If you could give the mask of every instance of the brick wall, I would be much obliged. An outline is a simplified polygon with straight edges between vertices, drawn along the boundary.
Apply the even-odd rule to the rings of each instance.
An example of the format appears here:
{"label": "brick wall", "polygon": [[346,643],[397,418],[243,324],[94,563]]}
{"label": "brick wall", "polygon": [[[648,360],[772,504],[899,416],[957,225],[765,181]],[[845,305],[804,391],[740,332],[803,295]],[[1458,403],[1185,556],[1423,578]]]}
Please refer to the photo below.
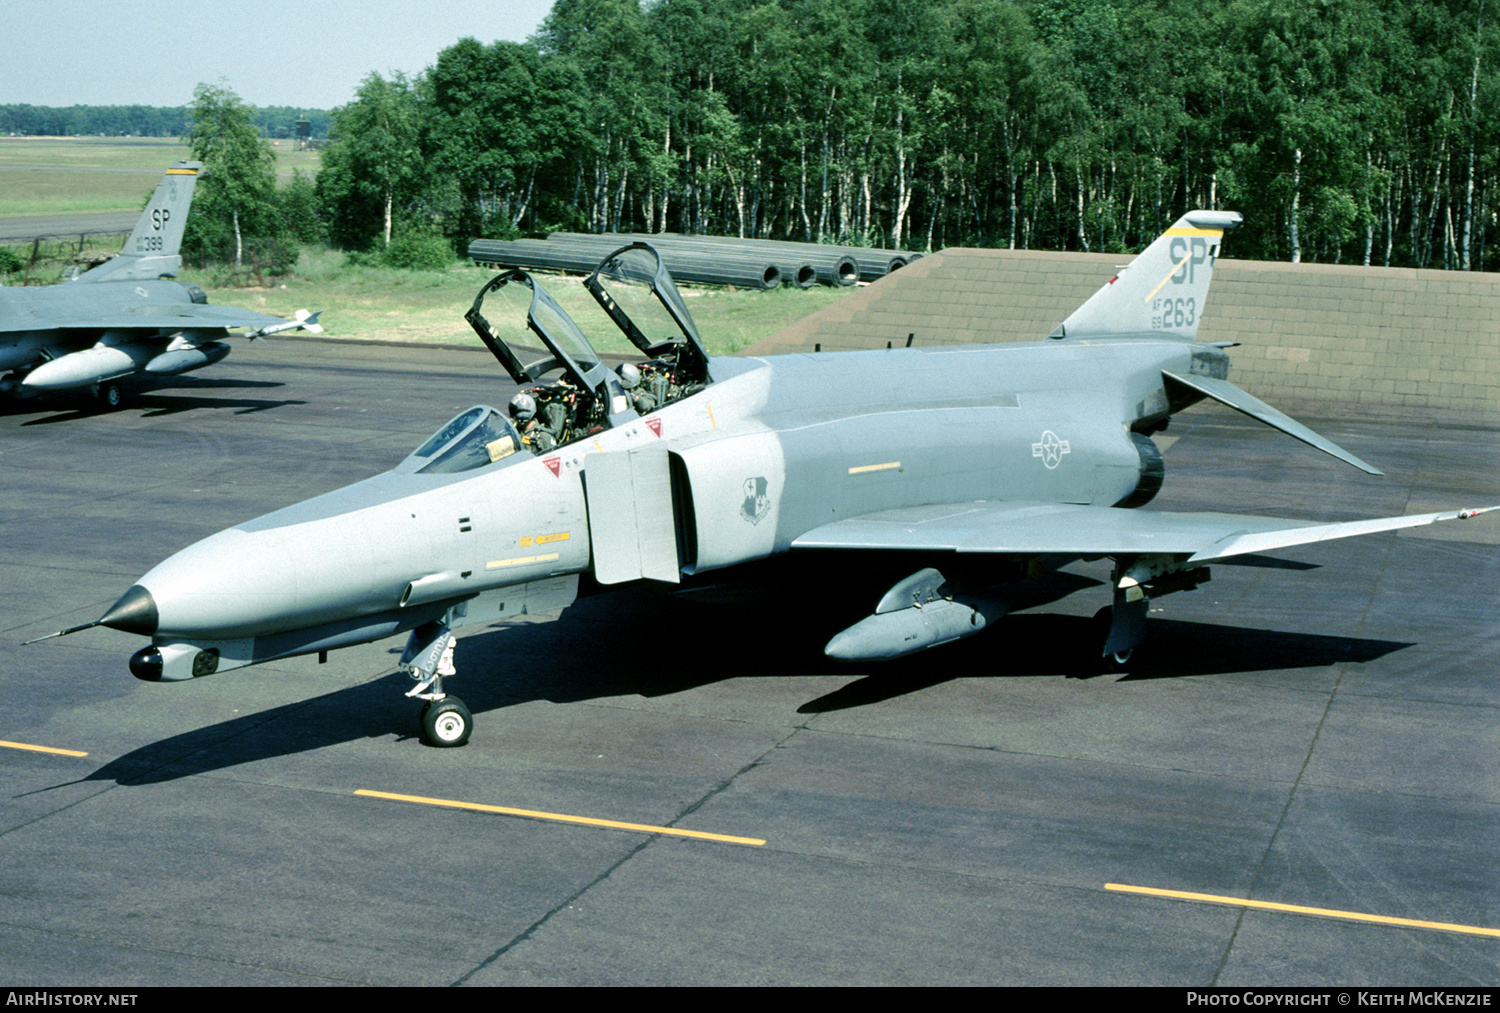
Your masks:
{"label": "brick wall", "polygon": [[[1454,411],[1500,420],[1500,274],[1256,262],[1219,260],[1198,340],[1235,342],[1230,379],[1277,405],[1322,404]],[[755,346],[753,354],[873,348],[904,344],[911,333],[921,345],[1023,341],[1044,336],[1131,258],[1127,256],[951,249],[920,259],[895,274],[847,296]]]}

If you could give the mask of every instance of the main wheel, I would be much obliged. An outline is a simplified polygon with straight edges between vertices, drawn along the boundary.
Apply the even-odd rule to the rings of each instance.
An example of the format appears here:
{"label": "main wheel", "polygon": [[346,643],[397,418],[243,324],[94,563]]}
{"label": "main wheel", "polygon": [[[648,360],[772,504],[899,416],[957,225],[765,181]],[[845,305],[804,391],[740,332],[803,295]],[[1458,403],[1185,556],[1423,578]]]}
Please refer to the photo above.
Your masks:
{"label": "main wheel", "polygon": [[1113,607],[1107,606],[1098,611],[1093,618],[1094,630],[1093,649],[1102,652],[1097,662],[1099,671],[1105,674],[1123,672],[1131,662],[1135,649],[1131,647],[1119,652],[1102,653],[1108,639],[1113,622]]}
{"label": "main wheel", "polygon": [[116,410],[123,404],[123,394],[117,383],[107,382],[100,385],[98,389],[97,398],[100,407],[106,410]]}
{"label": "main wheel", "polygon": [[473,718],[465,704],[456,697],[450,695],[439,701],[430,703],[423,709],[421,720],[424,740],[435,747],[456,747],[464,745],[469,739],[473,726]]}

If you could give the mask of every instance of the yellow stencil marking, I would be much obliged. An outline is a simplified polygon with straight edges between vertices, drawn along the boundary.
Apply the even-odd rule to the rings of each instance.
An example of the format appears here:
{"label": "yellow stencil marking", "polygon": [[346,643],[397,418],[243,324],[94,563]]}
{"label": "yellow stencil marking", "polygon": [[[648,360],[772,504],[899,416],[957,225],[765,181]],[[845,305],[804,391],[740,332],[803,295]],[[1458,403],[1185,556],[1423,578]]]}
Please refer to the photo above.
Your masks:
{"label": "yellow stencil marking", "polygon": [[895,461],[885,463],[851,467],[847,470],[849,475],[864,473],[887,470],[898,469],[902,466],[900,461]]}
{"label": "yellow stencil marking", "polygon": [[1106,883],[1104,888],[1108,891],[1132,893],[1181,900],[1195,901],[1264,910],[1276,911],[1405,927],[1413,927],[1494,937],[1500,937],[1500,929],[1427,921],[1338,910],[1278,903],[1206,894]]}
{"label": "yellow stencil marking", "polygon": [[765,840],[617,821],[442,799],[396,794],[361,789],[354,792],[361,796],[445,807],[610,828],[756,846],[764,846]]}
{"label": "yellow stencil marking", "polygon": [[570,540],[570,532],[561,532],[536,536],[524,536],[519,541],[519,547],[523,548],[554,542]]}
{"label": "yellow stencil marking", "polygon": [[486,569],[492,569],[557,560],[560,556],[559,552],[547,554],[513,558],[486,562]]}

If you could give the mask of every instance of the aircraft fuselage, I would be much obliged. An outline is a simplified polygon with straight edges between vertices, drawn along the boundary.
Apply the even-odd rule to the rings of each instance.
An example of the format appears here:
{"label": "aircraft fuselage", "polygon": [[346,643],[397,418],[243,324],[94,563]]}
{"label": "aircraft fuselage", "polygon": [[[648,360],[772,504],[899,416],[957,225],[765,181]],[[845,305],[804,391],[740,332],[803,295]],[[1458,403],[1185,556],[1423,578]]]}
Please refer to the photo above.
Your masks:
{"label": "aircraft fuselage", "polygon": [[393,470],[215,534],[165,560],[137,583],[150,596],[136,620],[109,624],[150,635],[167,661],[162,678],[190,677],[189,659],[208,647],[219,652],[215,670],[378,639],[440,618],[451,627],[535,610],[569,593],[557,583],[592,569],[601,574],[619,547],[609,542],[611,495],[605,460],[670,460],[671,484],[622,489],[647,523],[675,529],[672,566],[687,575],[785,553],[799,534],[831,521],[881,510],[968,500],[1039,500],[1107,506],[1128,501],[1142,481],[1141,438],[1129,430],[1153,404],[1165,411],[1161,370],[1188,370],[1201,346],[1142,341],[1060,347],[1049,344],[919,349],[714,360],[715,384],[660,411],[537,456],[523,451],[473,471],[445,475]]}

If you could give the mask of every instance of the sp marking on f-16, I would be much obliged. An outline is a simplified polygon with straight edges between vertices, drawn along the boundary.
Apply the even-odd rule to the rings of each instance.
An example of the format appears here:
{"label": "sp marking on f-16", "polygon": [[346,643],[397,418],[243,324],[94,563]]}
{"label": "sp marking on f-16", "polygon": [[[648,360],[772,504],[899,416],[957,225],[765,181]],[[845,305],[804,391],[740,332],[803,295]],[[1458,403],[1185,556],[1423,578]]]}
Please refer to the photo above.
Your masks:
{"label": "sp marking on f-16", "polygon": [[[1236,556],[1467,517],[1496,507],[1334,523],[1227,514],[1142,511],[1163,483],[1163,458],[1151,436],[1185,408],[1208,397],[1376,476],[1378,470],[1229,382],[1227,346],[1195,342],[1220,237],[1242,220],[1236,212],[1190,211],[1040,343],[709,359],[681,296],[652,248],[638,243],[607,256],[584,285],[642,356],[612,371],[536,278],[521,270],[505,271],[483,287],[466,317],[522,390],[507,412],[480,405],[460,414],[388,472],[231,528],[189,546],[145,573],[99,620],[63,633],[100,625],[150,638],[130,659],[130,671],[146,681],[174,681],[406,634],[402,665],[413,677],[427,741],[450,747],[467,741],[474,722],[463,702],[446,693],[454,628],[565,606],[577,597],[581,575],[602,586],[647,581],[685,589],[758,571],[742,565],[778,557],[815,574],[856,555],[889,571],[872,613],[828,640],[827,655],[857,662],[897,657],[975,634],[1009,612],[1018,580],[1084,557],[1112,559],[1111,602],[1100,610],[1095,656],[1125,663],[1145,636],[1150,601],[1209,580],[1208,564]],[[498,329],[485,316],[485,299],[497,293],[509,301],[513,327]],[[1151,304],[1169,281],[1173,300],[1192,311],[1167,315]],[[556,530],[576,536],[516,551],[523,539]],[[659,439],[643,440],[642,418],[663,423]]]}

